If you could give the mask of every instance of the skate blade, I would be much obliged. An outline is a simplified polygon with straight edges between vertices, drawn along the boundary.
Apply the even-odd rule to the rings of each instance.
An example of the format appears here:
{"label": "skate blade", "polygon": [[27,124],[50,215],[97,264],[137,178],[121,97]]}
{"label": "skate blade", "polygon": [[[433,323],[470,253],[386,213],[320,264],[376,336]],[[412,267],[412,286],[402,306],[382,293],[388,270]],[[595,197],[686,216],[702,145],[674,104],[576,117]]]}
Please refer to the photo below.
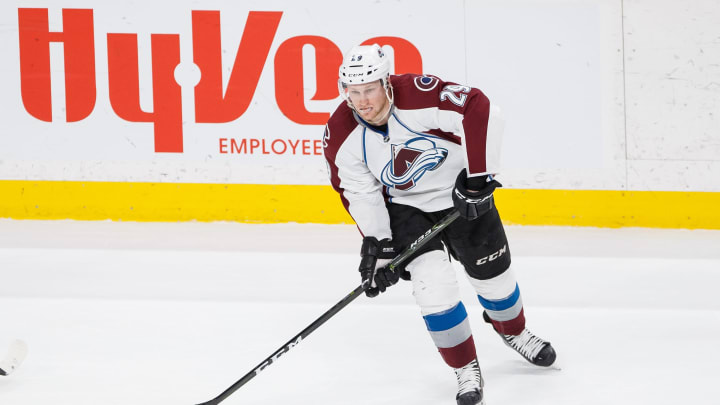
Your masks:
{"label": "skate blade", "polygon": [[555,361],[549,366],[545,368],[550,369],[557,371],[562,371],[562,366],[560,363],[560,358],[558,357],[556,357]]}

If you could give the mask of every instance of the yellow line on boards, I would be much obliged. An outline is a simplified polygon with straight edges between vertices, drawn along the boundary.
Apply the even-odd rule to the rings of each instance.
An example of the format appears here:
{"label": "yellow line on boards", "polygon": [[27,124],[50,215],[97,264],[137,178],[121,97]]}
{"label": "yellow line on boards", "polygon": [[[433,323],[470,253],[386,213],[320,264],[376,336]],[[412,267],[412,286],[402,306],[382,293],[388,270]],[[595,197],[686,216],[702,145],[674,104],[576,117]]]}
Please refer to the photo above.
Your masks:
{"label": "yellow line on boards", "polygon": [[[262,223],[291,222],[336,224],[353,222],[343,208],[339,197],[329,186],[299,185],[168,183],[81,182],[77,181],[0,181],[0,217],[20,219],[53,219],[151,221],[232,221]],[[570,190],[500,189],[496,192],[496,202],[505,223],[521,225],[562,225],[608,227],[645,227],[707,229],[720,229],[720,193],[593,190]]]}
{"label": "yellow line on boards", "polygon": [[338,195],[328,186],[229,184],[89,182],[61,181],[0,181],[0,217],[22,219],[59,219],[145,221],[231,221],[264,223],[287,222],[339,223],[353,223],[343,208]]}
{"label": "yellow line on boards", "polygon": [[704,229],[720,229],[720,193],[700,192],[617,191],[613,190],[529,190],[501,189],[496,191],[496,200],[504,223],[528,225],[564,225],[606,227],[642,227]]}

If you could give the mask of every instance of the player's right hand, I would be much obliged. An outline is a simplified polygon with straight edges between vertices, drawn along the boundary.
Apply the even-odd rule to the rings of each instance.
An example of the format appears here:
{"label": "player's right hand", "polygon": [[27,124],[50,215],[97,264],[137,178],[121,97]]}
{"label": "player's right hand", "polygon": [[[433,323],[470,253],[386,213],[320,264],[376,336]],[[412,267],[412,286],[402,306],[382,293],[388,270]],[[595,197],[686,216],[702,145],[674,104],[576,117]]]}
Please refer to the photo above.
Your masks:
{"label": "player's right hand", "polygon": [[388,238],[383,239],[379,241],[374,237],[364,237],[361,248],[361,260],[359,268],[363,285],[366,285],[365,294],[371,298],[377,296],[380,292],[384,292],[388,285],[384,282],[376,283],[376,274],[377,270],[384,267],[396,255],[395,250]]}

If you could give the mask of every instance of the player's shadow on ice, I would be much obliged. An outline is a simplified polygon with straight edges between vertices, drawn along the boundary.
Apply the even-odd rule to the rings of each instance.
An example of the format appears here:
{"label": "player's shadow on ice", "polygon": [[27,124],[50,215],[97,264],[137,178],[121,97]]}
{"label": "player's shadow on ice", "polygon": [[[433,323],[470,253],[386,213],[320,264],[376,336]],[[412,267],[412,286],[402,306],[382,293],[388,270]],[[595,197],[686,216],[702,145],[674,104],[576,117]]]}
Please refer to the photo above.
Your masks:
{"label": "player's shadow on ice", "polygon": [[495,364],[487,365],[483,368],[483,373],[495,375],[552,375],[563,372],[563,366],[557,362],[550,367],[539,367],[520,359],[515,360],[506,360]]}

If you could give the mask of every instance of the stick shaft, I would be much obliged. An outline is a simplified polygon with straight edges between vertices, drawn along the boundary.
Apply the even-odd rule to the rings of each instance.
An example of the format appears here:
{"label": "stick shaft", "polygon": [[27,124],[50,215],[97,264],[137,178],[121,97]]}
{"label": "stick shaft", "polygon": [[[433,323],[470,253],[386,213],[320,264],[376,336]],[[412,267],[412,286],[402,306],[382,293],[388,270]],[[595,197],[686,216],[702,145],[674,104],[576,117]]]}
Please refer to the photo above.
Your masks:
{"label": "stick shaft", "polygon": [[[297,345],[315,330],[362,294],[367,288],[369,283],[365,283],[357,287],[332,307],[299,333],[291,339],[240,379],[215,398],[198,405],[217,405],[280,358],[284,354]],[[391,261],[387,266],[394,271],[402,263],[450,224],[460,215],[456,210],[454,210],[442,219],[412,243],[402,252]]]}

